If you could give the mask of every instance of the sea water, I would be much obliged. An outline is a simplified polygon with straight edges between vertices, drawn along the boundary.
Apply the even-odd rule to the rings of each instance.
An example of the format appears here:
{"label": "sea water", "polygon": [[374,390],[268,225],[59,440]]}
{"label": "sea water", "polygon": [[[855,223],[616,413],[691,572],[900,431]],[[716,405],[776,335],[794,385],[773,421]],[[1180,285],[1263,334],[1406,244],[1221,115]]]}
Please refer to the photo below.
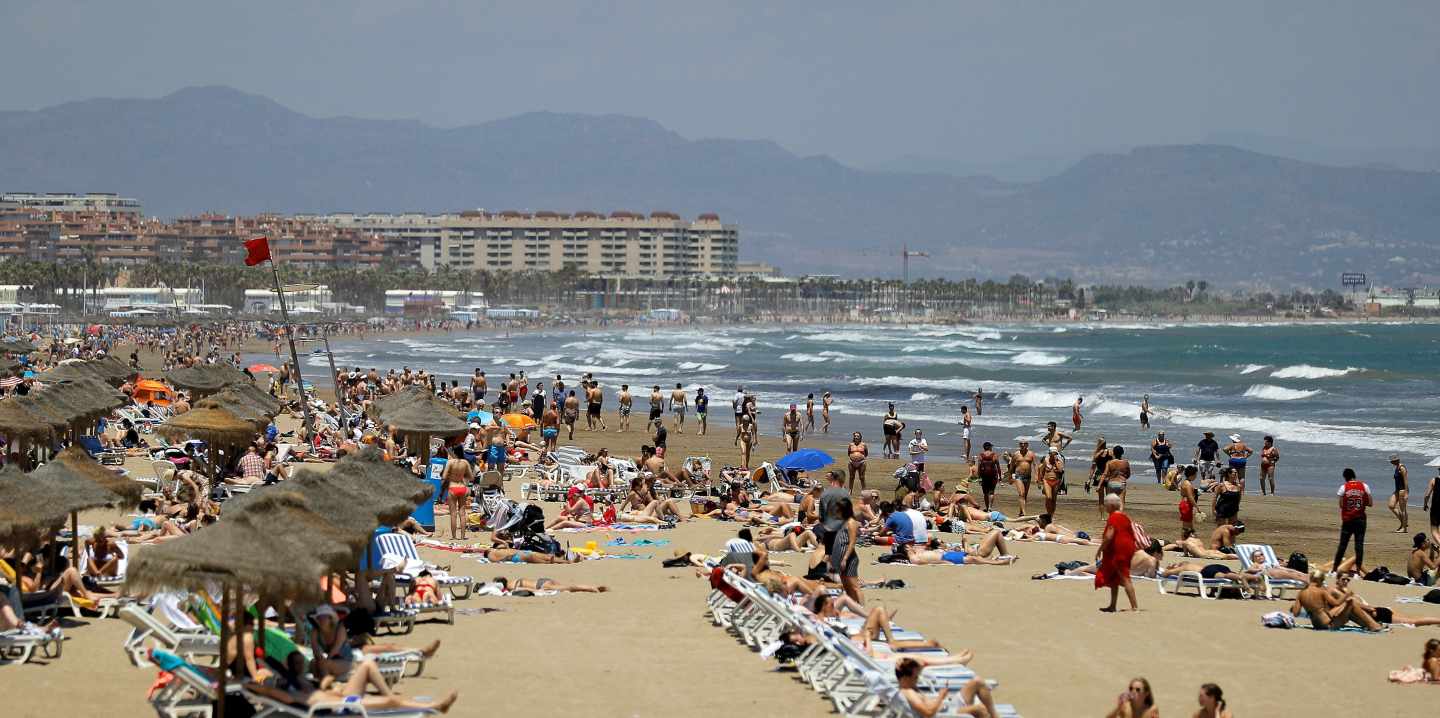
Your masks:
{"label": "sea water", "polygon": [[[1440,454],[1440,386],[1434,370],[1440,357],[1440,325],[1404,323],[1302,324],[1066,324],[922,325],[758,326],[596,330],[554,329],[508,335],[480,332],[335,342],[337,366],[386,369],[408,366],[439,373],[442,379],[464,379],[478,366],[495,382],[523,369],[532,383],[562,375],[569,385],[586,371],[602,382],[609,412],[621,383],[630,384],[638,406],[644,406],[650,385],[704,387],[711,393],[712,427],[724,432],[731,426],[730,401],[738,385],[758,395],[765,459],[777,448],[781,411],[813,393],[818,404],[824,390],[834,394],[832,433],[836,442],[859,430],[879,454],[881,417],[891,401],[910,429],[924,429],[935,459],[957,459],[961,454],[958,417],[977,389],[984,390],[983,414],[974,418],[974,451],[983,440],[1011,448],[1018,436],[1036,436],[1048,420],[1071,432],[1070,406],[1083,395],[1085,422],[1067,454],[1073,462],[1086,461],[1098,435],[1126,447],[1139,480],[1152,480],[1147,448],[1155,430],[1167,430],[1179,460],[1188,461],[1203,430],[1214,431],[1222,446],[1233,432],[1258,452],[1263,436],[1273,434],[1282,453],[1278,483],[1283,494],[1333,494],[1343,468],[1353,466],[1382,498],[1392,490],[1388,454],[1399,453],[1410,468],[1412,501],[1418,503],[1433,470],[1424,465]],[[1148,393],[1153,413],[1150,433],[1139,429],[1139,404]],[[310,356],[306,367],[318,380],[329,369],[324,356]],[[1256,454],[1247,484],[1255,491],[1259,462]]]}

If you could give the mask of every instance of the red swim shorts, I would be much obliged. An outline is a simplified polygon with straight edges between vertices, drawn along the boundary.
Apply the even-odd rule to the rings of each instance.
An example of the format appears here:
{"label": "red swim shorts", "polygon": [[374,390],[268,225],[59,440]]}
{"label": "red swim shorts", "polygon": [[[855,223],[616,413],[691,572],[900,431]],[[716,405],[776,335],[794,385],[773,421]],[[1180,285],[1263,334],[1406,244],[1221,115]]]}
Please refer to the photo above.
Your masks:
{"label": "red swim shorts", "polygon": [[1194,512],[1193,507],[1187,499],[1182,499],[1179,503],[1179,509],[1180,517],[1182,522],[1192,522],[1194,517]]}

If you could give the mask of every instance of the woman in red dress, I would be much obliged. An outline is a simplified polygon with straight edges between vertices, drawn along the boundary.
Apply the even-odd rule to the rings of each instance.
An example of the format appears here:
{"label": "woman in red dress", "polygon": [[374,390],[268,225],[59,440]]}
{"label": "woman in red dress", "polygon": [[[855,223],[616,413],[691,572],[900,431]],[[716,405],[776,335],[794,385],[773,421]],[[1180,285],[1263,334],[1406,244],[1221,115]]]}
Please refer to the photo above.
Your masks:
{"label": "woman in red dress", "polygon": [[1108,607],[1100,608],[1101,612],[1116,612],[1119,588],[1124,587],[1132,611],[1138,610],[1135,592],[1130,575],[1132,558],[1137,548],[1131,520],[1120,509],[1120,496],[1113,494],[1105,496],[1104,506],[1109,513],[1100,548],[1097,552],[1097,569],[1095,583],[1096,588],[1110,587],[1110,602]]}

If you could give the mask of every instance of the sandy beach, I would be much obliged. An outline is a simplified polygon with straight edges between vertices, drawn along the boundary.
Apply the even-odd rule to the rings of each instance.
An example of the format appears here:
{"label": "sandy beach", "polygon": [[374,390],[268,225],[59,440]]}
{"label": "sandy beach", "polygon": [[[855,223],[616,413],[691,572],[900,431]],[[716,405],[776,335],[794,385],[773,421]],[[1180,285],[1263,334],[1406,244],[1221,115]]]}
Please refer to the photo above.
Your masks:
{"label": "sandy beach", "polygon": [[[1386,672],[1417,662],[1424,639],[1440,636],[1440,629],[1397,627],[1382,635],[1263,629],[1259,615],[1288,606],[1280,601],[1207,600],[1158,594],[1154,582],[1137,582],[1141,613],[1097,613],[1104,599],[1087,580],[1030,580],[1059,561],[1090,559],[1092,548],[1021,543],[1011,550],[1022,558],[1015,566],[916,567],[873,564],[881,548],[863,548],[862,578],[904,578],[906,589],[867,591],[867,598],[901,611],[897,621],[954,649],[973,649],[975,671],[1000,682],[997,701],[1014,704],[1025,716],[1103,715],[1133,675],[1150,678],[1164,715],[1190,714],[1200,682],[1218,682],[1237,715],[1365,714],[1376,716],[1421,715],[1435,703],[1429,688],[1387,685]],[[529,598],[473,597],[457,604],[461,609],[499,608],[486,614],[463,609],[453,625],[422,623],[400,642],[418,646],[438,638],[444,644],[423,675],[400,684],[405,695],[438,696],[459,688],[458,716],[583,713],[600,716],[735,715],[760,711],[819,716],[833,711],[808,688],[709,624],[703,614],[708,585],[687,569],[664,569],[659,562],[677,550],[715,553],[738,526],[701,518],[658,533],[558,533],[561,542],[608,541],[618,536],[669,541],[665,546],[632,549],[640,558],[595,560],[572,566],[485,565],[456,553],[421,549],[428,559],[482,580],[504,575],[608,585],[611,593]],[[85,714],[102,705],[112,715],[139,716],[150,712],[143,695],[156,674],[131,667],[119,647],[129,628],[117,619],[68,619],[63,658],[0,669],[0,689],[9,699],[9,715]],[[1269,541],[1282,556],[1299,549],[1319,561],[1334,551],[1334,506],[1324,500],[1246,497],[1242,510],[1252,541]],[[1174,495],[1136,481],[1131,512],[1157,536],[1175,535]],[[704,437],[670,432],[670,455],[707,454],[719,464],[738,461],[727,423]],[[1403,537],[1386,532],[1386,519],[1372,509],[1371,562],[1403,567]],[[1394,598],[1422,591],[1367,583],[1358,590],[1368,601],[1411,614],[1440,616],[1440,605],[1396,605]],[[1091,498],[1079,492],[1061,498],[1059,521],[1094,532],[1102,524]],[[580,432],[573,443],[629,455],[646,439],[638,432]],[[808,437],[804,444],[839,453],[841,437]],[[763,436],[760,457],[777,456],[778,437]],[[874,460],[871,477],[888,477],[896,462]],[[936,477],[952,481],[958,467],[935,466]],[[1001,509],[1015,509],[1014,496],[1001,491]],[[114,517],[97,514],[82,517],[91,524]],[[131,470],[149,470],[132,458]],[[777,556],[801,564],[803,556]]]}

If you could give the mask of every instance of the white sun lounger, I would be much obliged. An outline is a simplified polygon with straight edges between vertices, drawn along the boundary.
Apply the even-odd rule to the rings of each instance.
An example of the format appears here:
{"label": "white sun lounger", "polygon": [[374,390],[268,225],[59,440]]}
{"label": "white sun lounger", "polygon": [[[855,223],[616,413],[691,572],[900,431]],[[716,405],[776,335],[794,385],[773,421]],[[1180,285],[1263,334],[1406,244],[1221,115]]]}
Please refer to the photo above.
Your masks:
{"label": "white sun lounger", "polygon": [[142,669],[152,665],[149,658],[151,648],[159,648],[191,661],[196,656],[219,655],[219,640],[217,636],[205,629],[180,629],[166,623],[139,606],[127,606],[119,610],[119,617],[133,628],[122,645],[132,664]]}
{"label": "white sun lounger", "polygon": [[[1262,553],[1262,566],[1284,566],[1275,553],[1273,548],[1267,544],[1236,544],[1235,550],[1239,558],[1242,570],[1249,569],[1254,565],[1250,559],[1250,554],[1257,550]],[[1264,581],[1265,596],[1269,598],[1284,598],[1285,591],[1293,591],[1297,593],[1307,587],[1308,583],[1304,581],[1272,578],[1265,574],[1261,574]]]}
{"label": "white sun lounger", "polygon": [[11,663],[27,663],[38,651],[43,658],[54,660],[60,657],[63,645],[63,635],[58,628],[54,632],[31,628],[19,628],[0,632],[0,665]]}

